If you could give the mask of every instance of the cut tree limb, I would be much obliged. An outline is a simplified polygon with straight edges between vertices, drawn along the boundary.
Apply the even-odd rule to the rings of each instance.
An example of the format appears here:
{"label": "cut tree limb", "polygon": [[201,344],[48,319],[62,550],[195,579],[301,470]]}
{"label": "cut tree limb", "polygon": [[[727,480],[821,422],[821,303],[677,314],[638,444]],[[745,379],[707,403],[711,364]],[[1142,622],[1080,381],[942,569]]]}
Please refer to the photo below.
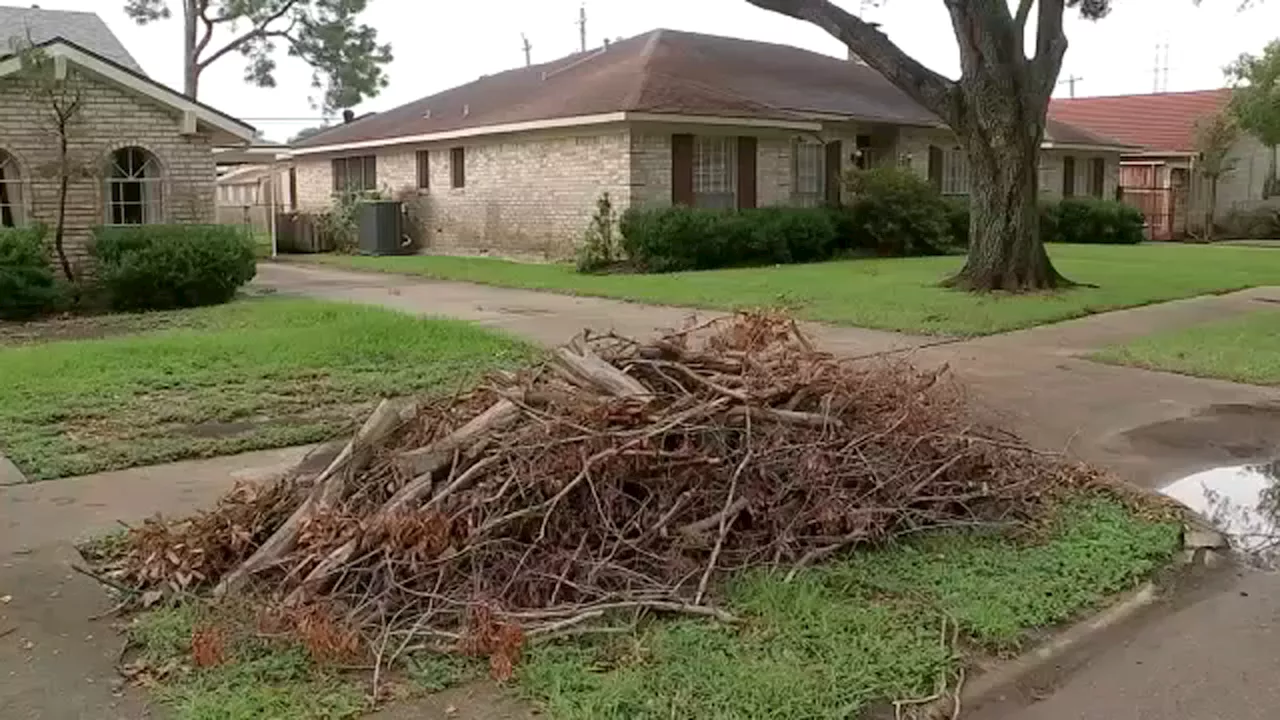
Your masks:
{"label": "cut tree limb", "polygon": [[240,588],[252,574],[274,563],[292,548],[303,525],[320,507],[332,505],[343,497],[348,476],[363,469],[372,457],[374,448],[402,423],[402,405],[385,398],[339,454],[317,478],[311,492],[284,524],[245,561],[221,580],[214,590],[215,596],[221,597]]}
{"label": "cut tree limb", "polygon": [[552,366],[568,380],[581,387],[598,391],[617,397],[652,397],[652,392],[640,382],[602,359],[589,349],[583,348],[580,354],[568,348],[562,347],[554,351],[552,358]]}

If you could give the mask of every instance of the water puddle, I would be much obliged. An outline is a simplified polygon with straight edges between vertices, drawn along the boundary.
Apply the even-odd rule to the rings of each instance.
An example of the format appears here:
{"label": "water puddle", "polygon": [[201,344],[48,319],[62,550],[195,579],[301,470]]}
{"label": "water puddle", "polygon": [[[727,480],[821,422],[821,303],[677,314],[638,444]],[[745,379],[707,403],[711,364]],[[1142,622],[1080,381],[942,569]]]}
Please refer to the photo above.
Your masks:
{"label": "water puddle", "polygon": [[1269,567],[1280,567],[1280,459],[1268,463],[1221,467],[1190,475],[1162,488],[1161,492],[1198,512],[1229,539],[1232,548],[1252,562]]}

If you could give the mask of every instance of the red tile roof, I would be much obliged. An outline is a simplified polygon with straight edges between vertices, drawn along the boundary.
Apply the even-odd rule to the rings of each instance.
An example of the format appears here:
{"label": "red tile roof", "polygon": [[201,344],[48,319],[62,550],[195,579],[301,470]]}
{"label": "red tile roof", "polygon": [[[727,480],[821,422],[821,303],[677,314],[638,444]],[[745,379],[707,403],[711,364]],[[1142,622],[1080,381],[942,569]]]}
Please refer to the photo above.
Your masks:
{"label": "red tile roof", "polygon": [[1049,111],[1050,117],[1151,151],[1192,152],[1194,145],[1194,129],[1196,121],[1219,111],[1226,105],[1231,93],[1229,88],[1203,91],[1052,100]]}

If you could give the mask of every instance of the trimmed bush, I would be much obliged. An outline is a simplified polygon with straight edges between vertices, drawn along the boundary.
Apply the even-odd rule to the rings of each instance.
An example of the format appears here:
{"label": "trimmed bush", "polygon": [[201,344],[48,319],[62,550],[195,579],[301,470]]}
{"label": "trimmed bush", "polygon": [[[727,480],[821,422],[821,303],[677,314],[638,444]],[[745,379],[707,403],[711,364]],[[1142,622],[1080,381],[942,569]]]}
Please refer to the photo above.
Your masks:
{"label": "trimmed bush", "polygon": [[855,197],[845,211],[847,218],[846,230],[852,236],[844,239],[855,248],[865,248],[885,256],[928,255],[940,254],[952,243],[951,207],[927,180],[909,170],[900,168],[876,168],[851,172],[846,179],[846,186]]}
{"label": "trimmed bush", "polygon": [[47,248],[44,242],[45,227],[39,225],[25,228],[0,228],[0,320],[25,320],[50,311],[58,301],[59,293]]}
{"label": "trimmed bush", "polygon": [[215,225],[143,225],[102,227],[95,229],[91,252],[97,262],[97,274],[109,304],[116,310],[155,310],[191,307],[224,303],[232,299],[239,288],[255,276],[254,243],[248,234],[238,227]]}
{"label": "trimmed bush", "polygon": [[620,224],[623,250],[634,265],[647,272],[664,272],[814,261],[830,257],[836,249],[837,230],[830,211],[822,208],[793,208],[775,207],[745,210],[712,210],[677,206],[647,209],[632,208],[623,214]]}
{"label": "trimmed bush", "polygon": [[1042,241],[1049,242],[1088,244],[1136,244],[1142,242],[1144,221],[1141,211],[1117,201],[1088,198],[1068,198],[1060,201],[1042,206]]}

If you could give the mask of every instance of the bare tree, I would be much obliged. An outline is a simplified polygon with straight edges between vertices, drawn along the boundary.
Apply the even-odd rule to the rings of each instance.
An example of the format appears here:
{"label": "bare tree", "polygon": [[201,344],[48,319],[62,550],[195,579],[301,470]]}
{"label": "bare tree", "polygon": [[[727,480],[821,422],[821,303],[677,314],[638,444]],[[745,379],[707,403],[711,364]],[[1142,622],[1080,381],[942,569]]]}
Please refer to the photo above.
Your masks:
{"label": "bare tree", "polygon": [[71,151],[72,134],[81,121],[84,104],[83,87],[76,73],[64,60],[50,55],[28,38],[10,41],[22,65],[18,77],[31,101],[42,110],[38,123],[50,136],[56,152],[55,160],[33,168],[38,176],[55,179],[57,186],[57,206],[54,227],[54,249],[64,276],[70,283],[75,281],[74,271],[65,249],[65,232],[68,195],[72,182],[92,175],[92,169]]}
{"label": "bare tree", "polygon": [[1221,112],[1198,120],[1195,129],[1195,149],[1199,156],[1199,170],[1208,185],[1208,195],[1204,215],[1204,239],[1212,242],[1214,235],[1214,224],[1219,180],[1235,169],[1235,159],[1230,156],[1231,151],[1239,136],[1239,127],[1235,118],[1227,112]]}
{"label": "bare tree", "polygon": [[[967,263],[947,284],[977,291],[1000,290],[1021,291],[1063,287],[1071,284],[1054,269],[1040,241],[1038,215],[1038,158],[1049,100],[1057,80],[1068,44],[1063,27],[1065,11],[1072,7],[1091,20],[1105,16],[1111,5],[1109,0],[944,0],[960,50],[962,75],[956,82],[932,71],[908,55],[875,26],[825,0],[748,0],[751,4],[815,24],[837,38],[873,68],[951,127],[968,156],[970,169],[971,237]],[[1026,47],[1027,26],[1034,13],[1036,22],[1033,47]]]}

